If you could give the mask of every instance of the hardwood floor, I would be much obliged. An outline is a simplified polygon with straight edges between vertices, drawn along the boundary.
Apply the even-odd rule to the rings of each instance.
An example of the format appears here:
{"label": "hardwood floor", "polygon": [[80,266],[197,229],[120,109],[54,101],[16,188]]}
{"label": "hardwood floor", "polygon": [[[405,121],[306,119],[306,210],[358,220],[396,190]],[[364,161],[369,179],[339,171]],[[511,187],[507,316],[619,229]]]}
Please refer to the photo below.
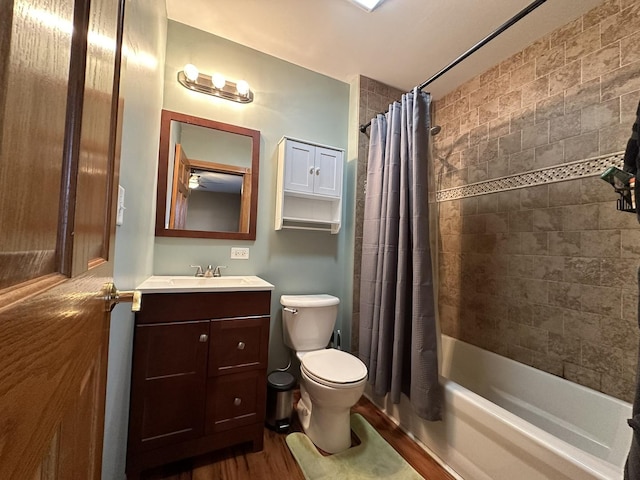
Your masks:
{"label": "hardwood floor", "polygon": [[[264,449],[260,452],[251,452],[251,444],[232,447],[200,457],[176,463],[145,473],[142,478],[149,480],[305,480],[302,473],[285,442],[286,434],[279,434],[265,428]],[[367,399],[363,397],[352,409],[352,412],[361,414],[380,434],[392,446],[427,480],[453,480],[452,476],[441,467]],[[292,431],[302,431],[295,414],[293,420]]]}

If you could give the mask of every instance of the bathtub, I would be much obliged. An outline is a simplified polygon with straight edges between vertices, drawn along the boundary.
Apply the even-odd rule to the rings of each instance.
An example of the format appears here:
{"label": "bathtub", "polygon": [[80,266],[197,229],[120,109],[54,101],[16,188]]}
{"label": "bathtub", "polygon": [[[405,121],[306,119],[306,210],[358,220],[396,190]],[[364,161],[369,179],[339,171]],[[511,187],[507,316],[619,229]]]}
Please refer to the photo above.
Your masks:
{"label": "bathtub", "polygon": [[442,370],[445,395],[444,422],[427,422],[416,416],[404,395],[400,404],[394,405],[384,397],[375,396],[368,385],[366,395],[428,451],[436,456],[460,477],[466,480],[585,480],[589,479],[620,480],[631,439],[631,430],[625,421],[632,415],[630,404],[503,357],[447,336],[442,335]]}

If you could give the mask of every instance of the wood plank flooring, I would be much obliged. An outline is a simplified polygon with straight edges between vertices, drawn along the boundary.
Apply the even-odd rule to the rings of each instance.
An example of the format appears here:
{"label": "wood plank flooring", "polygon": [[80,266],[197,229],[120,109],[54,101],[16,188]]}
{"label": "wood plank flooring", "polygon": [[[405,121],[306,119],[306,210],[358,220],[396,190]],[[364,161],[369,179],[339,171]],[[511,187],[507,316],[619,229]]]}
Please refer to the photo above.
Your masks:
{"label": "wood plank flooring", "polygon": [[[251,452],[251,445],[247,444],[229,448],[200,457],[180,462],[147,472],[142,477],[147,480],[304,480],[304,476],[287,446],[285,440],[287,434],[279,434],[265,428],[264,449],[260,452]],[[361,414],[380,434],[392,446],[427,480],[454,480],[452,476],[447,472],[368,400],[363,396],[360,401],[352,408],[352,412]],[[294,414],[292,431],[302,431]]]}

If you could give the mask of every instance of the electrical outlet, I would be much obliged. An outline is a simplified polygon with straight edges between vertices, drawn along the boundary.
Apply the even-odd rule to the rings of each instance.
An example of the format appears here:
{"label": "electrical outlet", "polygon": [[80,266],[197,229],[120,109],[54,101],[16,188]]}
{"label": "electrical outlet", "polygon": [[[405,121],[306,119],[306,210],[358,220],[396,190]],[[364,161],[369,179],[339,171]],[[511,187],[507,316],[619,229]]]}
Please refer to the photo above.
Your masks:
{"label": "electrical outlet", "polygon": [[231,254],[230,258],[233,259],[239,259],[248,260],[249,258],[249,248],[245,247],[232,247],[231,250]]}

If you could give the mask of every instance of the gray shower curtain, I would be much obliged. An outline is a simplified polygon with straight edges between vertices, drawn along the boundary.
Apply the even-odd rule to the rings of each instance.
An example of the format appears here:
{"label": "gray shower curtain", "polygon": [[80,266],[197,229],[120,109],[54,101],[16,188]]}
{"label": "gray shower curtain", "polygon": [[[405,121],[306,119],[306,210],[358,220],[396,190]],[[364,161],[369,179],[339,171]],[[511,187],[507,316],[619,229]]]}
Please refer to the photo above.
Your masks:
{"label": "gray shower curtain", "polygon": [[416,413],[427,420],[441,420],[442,391],[438,381],[437,340],[434,292],[429,235],[428,175],[427,164],[430,120],[429,115],[430,95],[417,89],[402,96],[402,100],[391,105],[388,113],[374,118],[371,124],[362,248],[360,307],[360,356],[369,368],[369,380],[378,396],[388,394],[394,403],[400,403],[401,392],[407,395]]}

